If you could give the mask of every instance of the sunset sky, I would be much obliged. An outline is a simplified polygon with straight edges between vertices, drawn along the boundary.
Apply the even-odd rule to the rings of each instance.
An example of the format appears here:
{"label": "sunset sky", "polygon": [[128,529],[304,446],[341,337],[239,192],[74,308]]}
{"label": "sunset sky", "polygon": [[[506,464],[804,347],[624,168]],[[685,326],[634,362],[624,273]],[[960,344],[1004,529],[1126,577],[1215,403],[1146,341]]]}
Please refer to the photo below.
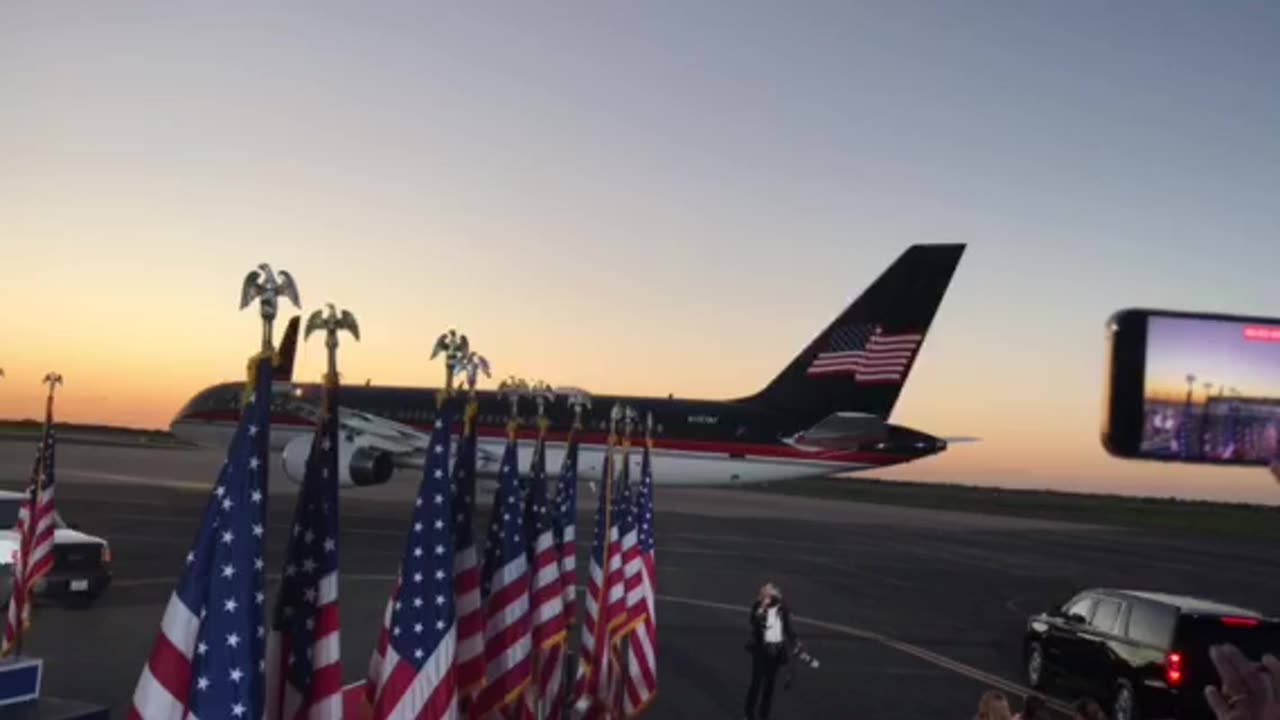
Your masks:
{"label": "sunset sky", "polygon": [[[306,312],[329,300],[356,313],[365,336],[341,351],[345,377],[378,383],[437,384],[441,372],[427,360],[435,335],[456,325],[492,360],[497,378],[511,373],[603,391],[728,398],[760,387],[907,246],[921,241],[970,244],[892,419],[940,435],[979,435],[984,441],[888,473],[891,477],[1280,502],[1280,488],[1263,471],[1179,468],[1109,459],[1099,444],[1104,321],[1116,309],[1132,305],[1280,316],[1280,5],[1272,2],[884,2],[557,4],[298,4],[26,4],[7,7],[0,25],[0,311],[0,417],[38,416],[45,371],[63,372],[59,419],[163,428],[187,397],[214,381],[239,378],[259,333],[257,318],[236,308],[241,278],[261,261],[295,274]],[[317,337],[300,350],[299,377],[318,377],[325,350]]]}

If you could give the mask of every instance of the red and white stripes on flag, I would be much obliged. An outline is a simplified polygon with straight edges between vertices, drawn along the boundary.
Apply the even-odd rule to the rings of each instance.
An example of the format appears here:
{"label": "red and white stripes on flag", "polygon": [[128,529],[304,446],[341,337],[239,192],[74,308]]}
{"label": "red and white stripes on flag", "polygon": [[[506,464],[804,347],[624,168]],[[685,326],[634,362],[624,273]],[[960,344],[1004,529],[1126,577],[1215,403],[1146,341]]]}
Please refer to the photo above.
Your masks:
{"label": "red and white stripes on flag", "polygon": [[476,418],[478,411],[478,401],[473,397],[468,400],[462,435],[459,441],[453,472],[454,587],[457,619],[457,649],[456,668],[460,707],[467,712],[475,702],[485,682],[484,633],[485,623],[481,598],[481,570],[478,550],[474,541],[473,526],[476,486]]}
{"label": "red and white stripes on flag", "polygon": [[[313,620],[314,639],[309,645],[297,648],[287,632],[274,629],[268,640],[266,659],[268,667],[278,667],[279,671],[267,675],[266,696],[268,720],[343,720],[342,677],[338,607],[338,575],[335,570],[318,581],[317,606]],[[308,655],[309,687],[291,681],[289,664],[291,655]]]}
{"label": "red and white stripes on flag", "polygon": [[614,512],[619,530],[619,553],[621,558],[624,594],[621,620],[610,634],[610,645],[613,663],[618,672],[613,678],[611,706],[624,716],[634,715],[634,708],[629,708],[624,688],[630,669],[627,665],[629,650],[628,638],[636,626],[644,620],[646,611],[641,586],[641,562],[630,484],[630,447],[628,442],[624,448],[614,502]]}
{"label": "red and white stripes on flag", "polygon": [[553,519],[559,551],[565,627],[570,628],[576,620],[577,598],[576,541],[577,487],[579,444],[576,427],[570,431],[568,446],[561,470],[557,490],[555,513]]}
{"label": "red and white stripes on flag", "polygon": [[246,399],[239,423],[176,586],[169,600],[147,661],[136,683],[128,720],[193,720],[197,718],[226,718],[257,719],[265,716],[263,676],[265,672],[264,581],[265,494],[270,438],[272,353],[256,355],[252,392]]}
{"label": "red and white stripes on flag", "polygon": [[924,337],[922,333],[908,333],[884,334],[879,327],[872,328],[865,325],[850,325],[836,328],[832,333],[825,349],[817,355],[807,370],[807,375],[813,376],[832,375],[851,375],[859,382],[898,382],[902,380]]}
{"label": "red and white stripes on flag", "polygon": [[423,473],[397,578],[384,619],[384,626],[370,668],[374,720],[457,720],[459,713],[455,666],[457,638],[453,577],[452,485],[448,476],[450,440],[449,401],[442,396],[426,452]]}
{"label": "red and white stripes on flag", "polygon": [[635,520],[639,560],[638,585],[639,603],[631,606],[640,616],[635,622],[628,640],[624,676],[623,707],[627,717],[634,717],[649,707],[657,693],[657,662],[658,648],[656,626],[656,559],[654,525],[653,480],[651,457],[652,442],[648,439],[643,455],[640,484],[635,493]]}
{"label": "red and white stripes on flag", "polygon": [[510,717],[523,707],[522,699],[531,680],[534,661],[530,596],[531,581],[527,542],[524,532],[525,508],[521,497],[515,420],[508,425],[508,440],[500,468],[498,489],[495,494],[482,575],[482,593],[486,623],[485,632],[486,684],[476,705],[479,717],[486,718],[495,713],[502,717]]}
{"label": "red and white stripes on flag", "polygon": [[21,635],[30,625],[30,610],[31,596],[38,581],[52,569],[55,532],[54,473],[55,432],[52,425],[52,394],[47,401],[45,422],[25,500],[20,507],[15,528],[20,543],[11,564],[11,589],[3,641],[0,645],[0,656],[11,654],[18,645]]}
{"label": "red and white stripes on flag", "polygon": [[342,716],[340,637],[338,597],[338,501],[338,411],[336,378],[326,382],[324,411],[313,438],[296,506],[266,652],[266,720],[340,720]]}
{"label": "red and white stripes on flag", "polygon": [[526,502],[530,537],[529,551],[532,579],[530,589],[531,630],[534,655],[533,680],[525,694],[525,717],[533,720],[558,719],[562,714],[560,692],[563,681],[566,656],[566,633],[559,556],[552,523],[552,511],[547,498],[547,478],[545,458],[545,441],[541,433],[545,431],[546,418],[540,418],[540,435],[536,446]]}
{"label": "red and white stripes on flag", "polygon": [[584,606],[584,620],[582,625],[579,663],[573,694],[575,717],[591,720],[611,717],[619,675],[613,663],[609,649],[612,633],[625,619],[625,592],[619,530],[615,509],[613,469],[615,463],[613,450],[616,438],[611,436],[603,468]]}

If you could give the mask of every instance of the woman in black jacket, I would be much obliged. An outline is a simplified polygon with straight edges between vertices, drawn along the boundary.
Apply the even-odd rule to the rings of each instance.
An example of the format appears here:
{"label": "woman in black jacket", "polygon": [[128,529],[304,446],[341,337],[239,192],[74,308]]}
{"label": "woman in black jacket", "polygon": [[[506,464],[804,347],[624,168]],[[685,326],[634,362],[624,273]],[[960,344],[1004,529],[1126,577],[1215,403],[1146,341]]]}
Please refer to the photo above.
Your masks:
{"label": "woman in black jacket", "polygon": [[789,610],[783,601],[780,590],[771,583],[766,583],[760,590],[750,612],[749,621],[752,633],[747,649],[752,656],[752,675],[745,701],[745,720],[755,720],[757,707],[759,711],[758,720],[769,720],[773,693],[778,671],[787,661],[796,638],[791,622]]}

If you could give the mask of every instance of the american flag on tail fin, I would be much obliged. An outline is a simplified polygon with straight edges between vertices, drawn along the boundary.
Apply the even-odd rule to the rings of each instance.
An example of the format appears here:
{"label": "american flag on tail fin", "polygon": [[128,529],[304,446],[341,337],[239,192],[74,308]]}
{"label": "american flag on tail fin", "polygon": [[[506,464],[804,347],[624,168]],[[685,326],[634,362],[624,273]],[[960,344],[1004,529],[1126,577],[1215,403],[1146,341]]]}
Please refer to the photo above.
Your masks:
{"label": "american flag on tail fin", "polygon": [[238,427],[176,588],[169,600],[149,658],[137,684],[128,716],[131,720],[184,720],[188,718],[223,718],[252,720],[263,716],[264,702],[263,541],[271,411],[271,359],[268,353],[257,358],[251,393],[247,395]]}
{"label": "american flag on tail fin", "polygon": [[656,626],[656,556],[654,527],[653,478],[651,457],[652,441],[647,439],[642,458],[640,484],[635,493],[635,518],[640,561],[639,574],[640,612],[642,616],[634,627],[628,641],[624,686],[623,708],[627,717],[634,717],[649,707],[657,693],[657,664],[658,648]]}
{"label": "american flag on tail fin", "polygon": [[47,400],[45,421],[25,499],[19,510],[15,528],[19,541],[19,546],[11,566],[11,586],[6,625],[0,656],[8,655],[20,647],[20,637],[30,625],[30,604],[36,583],[49,572],[53,564],[53,549],[56,525],[54,484],[55,472],[55,433],[52,420],[52,395]]}
{"label": "american flag on tail fin", "polygon": [[860,324],[836,327],[831,334],[825,349],[816,356],[807,370],[808,376],[841,375],[852,375],[856,381],[868,383],[889,383],[902,381],[924,337],[923,333],[911,332],[884,334],[881,328]]}
{"label": "american flag on tail fin", "polygon": [[267,720],[339,720],[342,716],[342,679],[338,593],[338,423],[337,382],[326,386],[323,412],[313,439],[289,537],[280,587],[267,646]]}
{"label": "american flag on tail fin", "polygon": [[485,680],[484,631],[485,626],[480,589],[481,574],[478,550],[474,541],[473,526],[476,486],[477,402],[473,397],[467,404],[462,436],[459,441],[453,472],[454,495],[453,499],[454,585],[458,630],[456,668],[460,706],[465,712],[474,703]]}
{"label": "american flag on tail fin", "polygon": [[540,720],[561,717],[560,696],[566,658],[566,633],[560,563],[552,526],[552,510],[548,503],[545,453],[544,424],[540,431],[531,469],[528,496],[526,500],[529,538],[528,553],[531,566],[531,631],[534,656],[533,681],[525,695],[527,716]]}
{"label": "american flag on tail fin", "polygon": [[448,399],[441,399],[425,453],[424,469],[397,578],[384,617],[384,625],[370,667],[374,720],[451,720],[459,718],[455,666],[457,632],[453,580],[453,542],[451,488],[449,476],[450,424]]}
{"label": "american flag on tail fin", "polygon": [[612,508],[614,488],[614,446],[617,438],[611,436],[603,465],[584,607],[584,618],[581,628],[580,658],[573,693],[574,716],[589,720],[608,717],[611,711],[612,689],[618,672],[612,665],[609,649],[611,631],[624,621],[625,603],[621,556],[618,551],[619,535],[616,515]]}
{"label": "american flag on tail fin", "polygon": [[486,684],[477,703],[478,717],[486,717],[494,712],[506,718],[520,701],[531,679],[532,667],[532,648],[530,602],[530,573],[525,542],[524,510],[521,496],[515,424],[513,420],[508,429],[508,438],[500,469],[498,488],[494,497],[481,584],[486,623],[485,632]]}

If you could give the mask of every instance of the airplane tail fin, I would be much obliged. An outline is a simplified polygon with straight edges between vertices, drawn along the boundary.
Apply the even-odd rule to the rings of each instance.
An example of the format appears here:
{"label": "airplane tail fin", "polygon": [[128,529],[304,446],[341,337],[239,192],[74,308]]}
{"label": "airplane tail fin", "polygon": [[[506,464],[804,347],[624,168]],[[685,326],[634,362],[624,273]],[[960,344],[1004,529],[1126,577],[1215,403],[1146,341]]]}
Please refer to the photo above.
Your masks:
{"label": "airplane tail fin", "polygon": [[289,321],[280,342],[277,354],[279,360],[273,369],[273,383],[288,383],[292,381],[300,321],[300,316],[294,315]]}
{"label": "airplane tail fin", "polygon": [[829,326],[825,329],[764,389],[741,402],[767,406],[772,411],[808,421],[817,421],[839,411],[855,411],[887,420],[908,377],[966,246],[962,244],[912,245]]}

